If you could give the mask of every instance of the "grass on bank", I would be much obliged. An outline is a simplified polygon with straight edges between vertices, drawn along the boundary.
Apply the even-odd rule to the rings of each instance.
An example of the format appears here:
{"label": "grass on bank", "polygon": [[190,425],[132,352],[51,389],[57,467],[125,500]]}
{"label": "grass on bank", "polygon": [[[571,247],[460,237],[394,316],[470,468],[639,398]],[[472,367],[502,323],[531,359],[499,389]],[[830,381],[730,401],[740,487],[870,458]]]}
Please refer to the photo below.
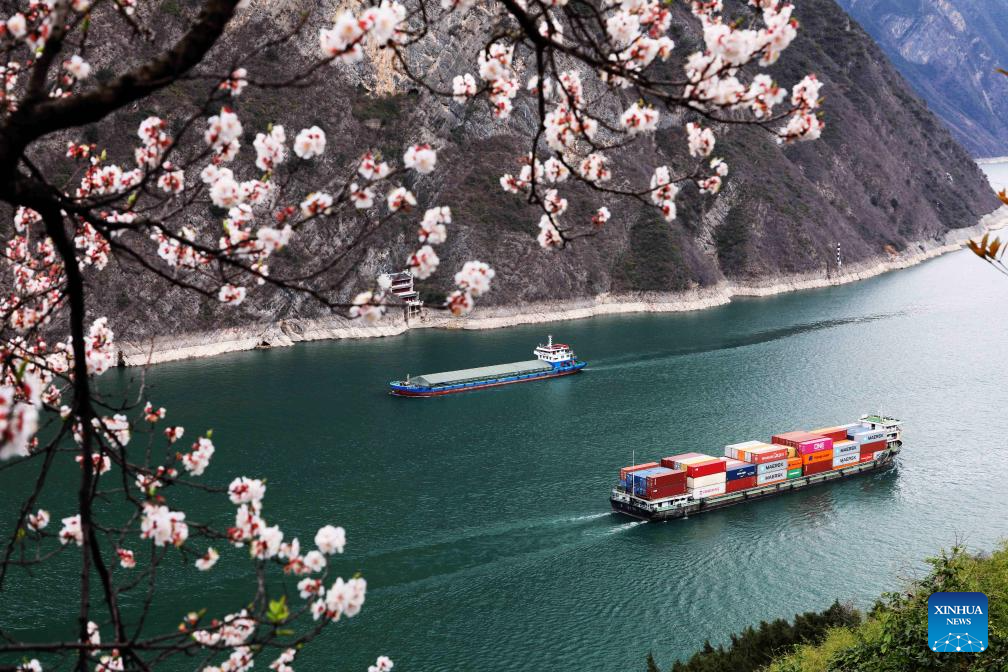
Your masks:
{"label": "grass on bank", "polygon": [[[707,645],[687,661],[674,663],[672,672],[900,672],[908,671],[949,672],[955,671],[1008,672],[1008,542],[991,554],[970,555],[960,546],[927,560],[930,570],[924,578],[909,585],[903,590],[884,594],[866,614],[837,603],[825,611],[797,616],[793,622],[776,621],[749,628],[732,637],[728,645],[715,648]],[[989,600],[989,645],[987,651],[977,654],[934,653],[928,647],[928,597],[935,592],[984,592]],[[648,656],[646,672],[658,672],[661,668]]]}

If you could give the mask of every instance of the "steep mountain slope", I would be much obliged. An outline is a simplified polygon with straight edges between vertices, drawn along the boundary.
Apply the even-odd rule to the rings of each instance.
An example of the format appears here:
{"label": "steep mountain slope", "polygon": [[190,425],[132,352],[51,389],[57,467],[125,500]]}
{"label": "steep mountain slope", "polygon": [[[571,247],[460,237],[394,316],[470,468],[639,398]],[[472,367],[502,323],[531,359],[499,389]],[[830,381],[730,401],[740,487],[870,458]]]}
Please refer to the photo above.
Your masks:
{"label": "steep mountain slope", "polygon": [[[365,143],[394,156],[409,142],[430,141],[441,147],[438,172],[408,185],[426,202],[451,205],[455,214],[448,241],[441,249],[442,267],[424,286],[432,300],[450,288],[452,272],[465,260],[475,258],[490,262],[499,273],[484,305],[588,297],[608,292],[673,291],[712,285],[723,279],[763,279],[806,271],[825,272],[840,243],[849,262],[900,253],[917,241],[940,238],[947,230],[971,226],[998,205],[992,191],[974,162],[916,96],[871,39],[833,0],[803,0],[797,7],[802,30],[772,74],[789,85],[811,70],[823,80],[827,129],[821,141],[780,147],[758,129],[725,128],[717,148],[733,167],[726,187],[716,199],[700,199],[693,187],[680,196],[680,218],[670,224],[638,204],[610,201],[613,217],[600,234],[559,252],[540,251],[534,240],[536,216],[514,196],[501,191],[496,178],[513,167],[534,120],[528,108],[519,106],[507,125],[492,121],[484,108],[470,109],[400,85],[387,71],[360,72],[330,69],[326,91],[299,105],[247,92],[240,102],[248,131],[275,120],[292,129],[318,123],[331,138],[326,160],[330,169],[347,165]],[[148,279],[138,287],[127,264],[102,273],[94,313],[112,315],[117,332],[130,338],[324,315],[327,311],[305,296],[262,287],[235,311]],[[377,233],[361,249],[345,297],[384,269],[399,269],[415,242],[413,223]],[[637,148],[644,168],[669,162],[683,147],[682,130],[664,128],[651,143]],[[251,39],[290,19],[285,6],[260,2],[258,11],[230,36],[231,40]],[[96,137],[118,130],[125,143],[113,152],[130,156],[131,125],[151,111],[169,114],[183,94],[178,88],[117,123],[126,128],[95,129]],[[459,74],[459,54],[475,50],[462,36],[421,57],[427,69]],[[308,233],[300,236],[291,253],[320,258],[337,243],[331,237]],[[683,13],[677,41],[684,53],[698,41],[695,22]],[[570,218],[584,217],[601,202],[572,200]],[[214,236],[221,225],[209,216],[197,226]],[[297,56],[271,61],[277,69],[297,66]],[[336,273],[319,277],[319,282],[335,281]]]}
{"label": "steep mountain slope", "polygon": [[1008,79],[994,70],[998,67],[1008,68],[1008,4],[1001,0],[840,0],[840,4],[875,38],[895,65],[933,110],[952,130],[954,136],[976,157],[1008,155]]}

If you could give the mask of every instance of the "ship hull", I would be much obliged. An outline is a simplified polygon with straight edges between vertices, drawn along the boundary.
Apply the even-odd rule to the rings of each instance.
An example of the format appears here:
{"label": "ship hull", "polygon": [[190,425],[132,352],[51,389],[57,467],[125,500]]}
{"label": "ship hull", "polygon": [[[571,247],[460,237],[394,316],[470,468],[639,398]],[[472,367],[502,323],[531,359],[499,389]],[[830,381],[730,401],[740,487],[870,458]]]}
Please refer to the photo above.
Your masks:
{"label": "ship hull", "polygon": [[537,375],[530,375],[511,379],[479,381],[456,386],[448,386],[442,389],[436,388],[419,388],[402,385],[390,384],[390,394],[394,396],[423,398],[430,397],[436,397],[488,388],[555,378],[572,375],[580,372],[588,364],[580,362],[571,368],[544,372]]}
{"label": "ship hull", "polygon": [[665,521],[718,510],[739,504],[774,497],[825,483],[834,482],[859,475],[888,470],[895,466],[895,455],[899,450],[899,446],[893,446],[889,454],[873,461],[809,476],[805,476],[773,484],[762,486],[724,495],[696,500],[689,499],[676,504],[650,501],[630,496],[618,489],[614,489],[610,498],[612,508],[615,513],[646,521]]}

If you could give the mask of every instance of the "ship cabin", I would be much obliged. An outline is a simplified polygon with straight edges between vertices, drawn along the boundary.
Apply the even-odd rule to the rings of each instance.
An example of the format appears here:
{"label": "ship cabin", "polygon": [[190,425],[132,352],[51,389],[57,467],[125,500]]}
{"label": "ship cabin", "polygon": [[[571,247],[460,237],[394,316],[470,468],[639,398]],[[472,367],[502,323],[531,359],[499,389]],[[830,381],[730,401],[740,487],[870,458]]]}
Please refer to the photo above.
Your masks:
{"label": "ship cabin", "polygon": [[569,345],[565,344],[553,344],[551,334],[546,345],[539,344],[533,352],[538,359],[551,364],[561,364],[574,359],[574,354]]}
{"label": "ship cabin", "polygon": [[902,421],[892,417],[886,416],[881,413],[862,415],[859,420],[864,425],[873,430],[885,431],[887,441],[892,442],[897,441],[901,441]]}

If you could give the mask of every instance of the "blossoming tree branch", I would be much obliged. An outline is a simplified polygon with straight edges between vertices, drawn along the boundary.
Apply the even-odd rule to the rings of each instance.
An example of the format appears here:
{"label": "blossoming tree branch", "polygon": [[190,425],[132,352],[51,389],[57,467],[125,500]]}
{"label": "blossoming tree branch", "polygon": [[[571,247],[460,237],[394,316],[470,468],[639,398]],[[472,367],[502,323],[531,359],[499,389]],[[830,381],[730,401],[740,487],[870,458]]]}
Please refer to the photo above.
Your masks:
{"label": "blossoming tree branch", "polygon": [[[337,575],[347,533],[331,521],[319,521],[311,545],[289,537],[268,515],[264,479],[214,473],[215,436],[174,425],[142,388],[135,401],[114,403],[98,394],[94,380],[114,364],[114,323],[88,312],[93,278],[113,262],[218,302],[228,311],[265,285],[303,294],[355,319],[376,322],[396,300],[388,276],[352,279],[352,253],[371,244],[378,230],[404,226],[416,240],[415,249],[401,262],[421,281],[442,272],[436,247],[449,244],[453,225],[451,203],[422,203],[409,186],[435,173],[443,141],[420,134],[393,157],[362,145],[351,162],[327,161],[328,140],[322,127],[291,128],[281,117],[257,126],[242,114],[248,91],[280,97],[372,66],[377,55],[390,55],[399,77],[456,106],[471,106],[505,128],[516,105],[527,105],[538,122],[499,185],[540,209],[538,245],[553,253],[606,227],[615,199],[639,200],[674,221],[681,187],[692,181],[707,198],[718,193],[730,169],[716,154],[717,130],[736,124],[760,125],[778,143],[812,140],[822,133],[818,80],[811,74],[787,89],[763,72],[797,36],[792,6],[780,0],[752,0],[725,8],[720,0],[687,3],[702,40],[699,49],[678,48],[668,31],[685,13],[660,0],[409,0],[348,4],[335,16],[303,15],[290,29],[232,43],[225,37],[256,5],[245,0],[205,0],[185,16],[185,30],[169,32],[157,22],[157,9],[135,0],[23,0],[0,2],[0,198],[14,221],[4,247],[6,289],[0,304],[0,476],[34,484],[18,511],[1,511],[0,591],[17,571],[30,581],[54,563],[75,564],[79,583],[70,637],[22,640],[0,622],[0,670],[148,670],[178,657],[207,672],[249,670],[258,659],[277,672],[291,671],[299,651],[333,622],[358,614],[366,598],[365,578]],[[163,565],[179,561],[185,572],[212,572],[222,564],[248,567],[248,595],[240,604],[192,608],[184,589],[165,590]],[[131,110],[179,82],[202,89],[200,98],[131,123],[132,151],[117,155],[110,138],[85,141],[82,130],[99,122],[124,133]],[[484,32],[448,77],[422,71],[416,51],[453,35],[472,14]],[[457,269],[443,307],[455,315],[467,314],[490,289],[496,273],[486,261],[470,260]],[[651,180],[636,184],[633,145],[661,133],[682,150],[673,163],[646,167]],[[180,510],[180,493],[192,489],[218,494],[222,505],[233,506],[234,524],[222,530],[209,523],[213,512]],[[314,56],[292,76],[278,77],[264,54],[307,46]],[[180,625],[164,633],[146,619],[153,603],[178,605]],[[75,462],[80,475],[75,496],[67,496],[51,483],[53,472]],[[325,232],[333,246],[293,256],[294,243],[309,230]],[[590,221],[566,221],[574,192],[594,199]],[[370,670],[389,671],[393,663],[381,655]],[[275,576],[296,578],[296,590],[274,581]],[[110,75],[98,78],[95,57]]]}

